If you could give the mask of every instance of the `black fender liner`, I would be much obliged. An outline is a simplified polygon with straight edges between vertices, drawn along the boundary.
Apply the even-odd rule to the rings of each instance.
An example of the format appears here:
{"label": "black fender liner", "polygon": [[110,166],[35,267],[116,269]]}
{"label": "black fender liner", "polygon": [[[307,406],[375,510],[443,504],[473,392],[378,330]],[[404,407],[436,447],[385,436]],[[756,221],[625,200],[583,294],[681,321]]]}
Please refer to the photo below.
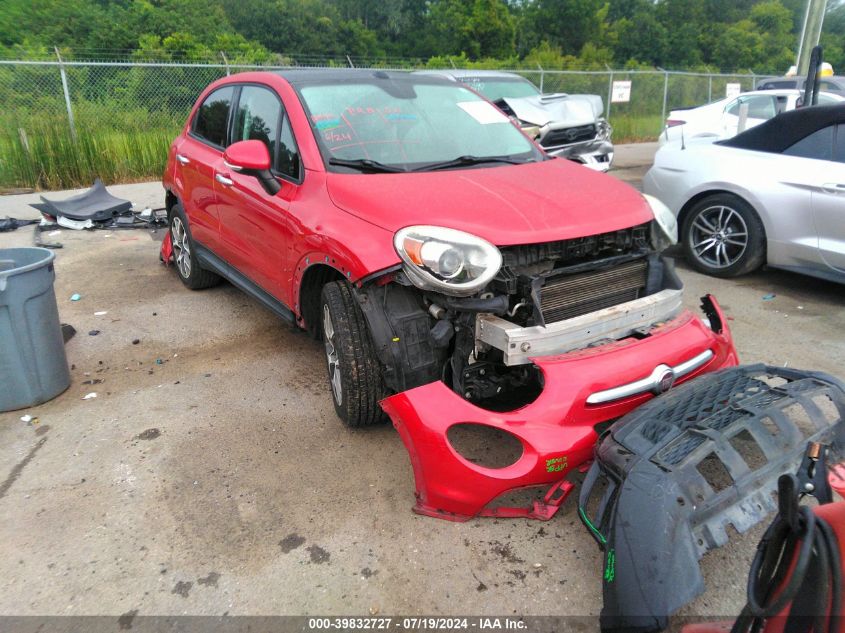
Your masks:
{"label": "black fender liner", "polygon": [[602,631],[646,632],[665,629],[669,616],[705,590],[698,562],[705,552],[728,543],[728,524],[742,534],[778,508],[774,495],[779,477],[799,467],[808,441],[831,445],[831,456],[841,456],[845,441],[845,383],[823,373],[756,365],[735,367],[699,377],[651,401],[621,419],[602,437],[579,498],[579,516],[604,552]]}

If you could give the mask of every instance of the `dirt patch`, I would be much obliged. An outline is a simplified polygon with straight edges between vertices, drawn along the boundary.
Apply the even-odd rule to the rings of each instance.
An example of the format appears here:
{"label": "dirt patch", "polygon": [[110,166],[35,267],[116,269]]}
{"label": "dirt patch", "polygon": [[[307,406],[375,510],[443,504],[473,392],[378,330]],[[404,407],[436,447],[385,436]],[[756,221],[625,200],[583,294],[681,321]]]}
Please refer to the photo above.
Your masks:
{"label": "dirt patch", "polygon": [[178,581],[170,593],[181,596],[183,598],[188,598],[191,588],[193,587],[193,583],[189,581]]}
{"label": "dirt patch", "polygon": [[197,583],[200,585],[208,586],[216,588],[218,587],[218,581],[221,576],[219,573],[211,571],[206,577],[197,579]]}
{"label": "dirt patch", "polygon": [[289,535],[282,539],[279,543],[282,552],[286,554],[299,547],[304,543],[306,539],[294,533]]}
{"label": "dirt patch", "polygon": [[328,563],[330,559],[330,553],[321,547],[317,545],[311,545],[307,549],[310,555],[310,559],[312,563],[319,564]]}
{"label": "dirt patch", "polygon": [[494,541],[490,543],[491,547],[491,552],[499,556],[505,562],[513,564],[518,564],[526,562],[514,554],[510,543],[505,544],[498,541]]}

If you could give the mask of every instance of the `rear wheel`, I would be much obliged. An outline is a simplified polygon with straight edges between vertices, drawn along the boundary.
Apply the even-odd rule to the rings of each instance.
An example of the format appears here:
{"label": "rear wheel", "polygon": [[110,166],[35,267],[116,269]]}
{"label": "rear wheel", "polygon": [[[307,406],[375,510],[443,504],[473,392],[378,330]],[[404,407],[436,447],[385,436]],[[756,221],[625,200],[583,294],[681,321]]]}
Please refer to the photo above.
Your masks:
{"label": "rear wheel", "polygon": [[175,204],[171,211],[170,230],[174,264],[181,281],[188,287],[194,290],[210,287],[220,282],[219,276],[212,272],[204,269],[200,266],[188,226],[187,218],[180,204]]}
{"label": "rear wheel", "polygon": [[754,271],[765,262],[765,234],[763,225],[753,208],[743,200],[730,194],[715,194],[698,201],[686,216],[682,230],[683,247],[688,262],[698,271],[717,277],[734,277]]}
{"label": "rear wheel", "polygon": [[343,280],[324,285],[321,296],[320,313],[330,388],[336,413],[346,425],[352,427],[366,426],[382,422],[387,419],[378,402],[388,395],[382,377],[382,372],[367,324],[348,283]]}

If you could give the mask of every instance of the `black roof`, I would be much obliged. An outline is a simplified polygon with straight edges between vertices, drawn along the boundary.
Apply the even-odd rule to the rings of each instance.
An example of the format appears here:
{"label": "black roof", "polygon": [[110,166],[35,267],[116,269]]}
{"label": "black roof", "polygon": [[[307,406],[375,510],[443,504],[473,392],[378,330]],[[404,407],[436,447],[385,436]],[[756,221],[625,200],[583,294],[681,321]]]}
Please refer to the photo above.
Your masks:
{"label": "black roof", "polygon": [[412,83],[454,83],[444,78],[432,75],[412,74],[411,72],[355,69],[349,68],[306,68],[304,69],[297,69],[273,71],[294,86],[312,83],[319,84],[328,84],[366,81],[389,80]]}
{"label": "black roof", "polygon": [[807,107],[785,112],[730,139],[717,142],[722,145],[734,148],[775,153],[781,153],[813,132],[834,124],[845,124],[845,103],[833,105]]}

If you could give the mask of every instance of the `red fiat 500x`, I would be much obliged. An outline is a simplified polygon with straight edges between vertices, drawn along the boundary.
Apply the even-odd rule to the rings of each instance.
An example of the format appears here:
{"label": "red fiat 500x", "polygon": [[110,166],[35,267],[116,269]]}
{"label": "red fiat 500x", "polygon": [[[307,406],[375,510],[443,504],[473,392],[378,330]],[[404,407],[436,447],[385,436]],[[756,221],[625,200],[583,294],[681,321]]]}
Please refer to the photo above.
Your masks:
{"label": "red fiat 500x", "polygon": [[[212,83],[200,96],[181,135],[172,143],[164,179],[175,269],[186,286],[200,290],[224,278],[324,342],[330,390],[338,416],[349,426],[369,425],[390,415],[412,457],[417,489],[417,512],[460,520],[479,514],[544,516],[566,493],[561,484],[568,471],[591,458],[598,429],[674,384],[738,362],[726,321],[713,297],[704,297],[701,316],[682,308],[682,284],[661,251],[676,239],[675,217],[661,203],[608,176],[542,153],[500,110],[466,87],[435,77],[388,72],[305,70],[238,74]],[[450,429],[469,424],[496,428],[521,442],[521,456],[501,469],[481,466],[463,457],[449,440]],[[546,501],[529,511],[488,507],[496,497],[516,487],[556,483]]]}

